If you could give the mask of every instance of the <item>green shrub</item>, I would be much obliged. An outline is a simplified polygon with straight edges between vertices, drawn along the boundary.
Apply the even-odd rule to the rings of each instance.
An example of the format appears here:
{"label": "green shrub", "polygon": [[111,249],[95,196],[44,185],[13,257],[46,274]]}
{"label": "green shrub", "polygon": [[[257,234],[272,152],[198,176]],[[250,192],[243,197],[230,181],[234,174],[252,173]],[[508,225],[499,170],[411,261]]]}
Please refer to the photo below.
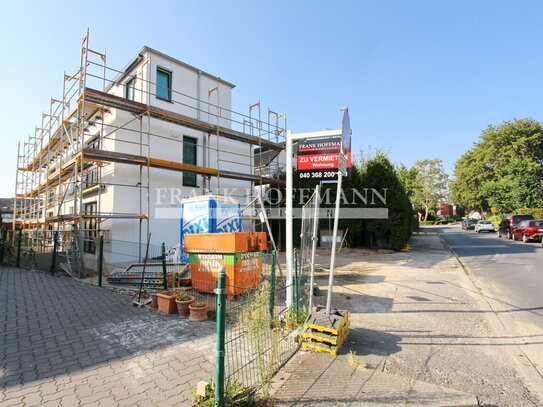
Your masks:
{"label": "green shrub", "polygon": [[498,227],[500,223],[504,216],[505,215],[495,214],[491,214],[493,215],[488,215],[484,218],[487,220],[490,220],[496,228],[497,227]]}
{"label": "green shrub", "polygon": [[528,214],[534,216],[535,219],[543,219],[543,208],[521,208],[515,211],[514,210],[514,214]]}
{"label": "green shrub", "polygon": [[532,215],[536,219],[543,219],[543,208],[521,208],[516,210],[511,213],[501,214],[497,213],[486,216],[485,219],[492,221],[495,227],[498,227],[502,219],[509,215],[515,214],[519,214]]}
{"label": "green shrub", "polygon": [[[225,384],[224,393],[224,407],[250,407],[259,405],[259,399],[256,394],[256,388],[251,386],[246,387],[237,381],[230,381]],[[205,396],[197,396],[194,388],[193,391],[194,400],[193,405],[195,407],[215,407],[215,401],[214,397],[215,387],[215,383],[211,382],[206,389]]]}
{"label": "green shrub", "polygon": [[302,308],[296,307],[293,303],[289,308],[285,314],[285,318],[288,325],[292,328],[296,327],[295,326],[303,324],[307,319],[309,313]]}
{"label": "green shrub", "polygon": [[427,226],[434,225],[434,221],[420,221],[419,224],[421,226]]}
{"label": "green shrub", "polygon": [[189,296],[187,292],[185,291],[181,291],[177,293],[176,300],[181,301],[187,301]]}
{"label": "green shrub", "polygon": [[251,306],[248,310],[244,322],[252,347],[255,356],[256,368],[256,373],[258,374],[259,384],[263,394],[269,397],[270,393],[272,377],[278,364],[278,342],[272,339],[271,328],[274,322],[269,310],[271,290],[269,281],[264,281],[257,290],[253,292],[252,297]]}

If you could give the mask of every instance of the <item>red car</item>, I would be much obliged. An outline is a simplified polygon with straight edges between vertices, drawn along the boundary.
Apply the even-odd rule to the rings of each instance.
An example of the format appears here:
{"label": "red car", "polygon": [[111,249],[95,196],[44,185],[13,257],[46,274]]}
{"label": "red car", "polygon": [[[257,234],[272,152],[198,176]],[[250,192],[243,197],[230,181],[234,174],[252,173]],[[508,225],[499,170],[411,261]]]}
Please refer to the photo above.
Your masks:
{"label": "red car", "polygon": [[522,239],[524,243],[530,240],[542,241],[543,232],[543,220],[524,220],[519,223],[517,227],[513,231],[513,239],[518,240]]}

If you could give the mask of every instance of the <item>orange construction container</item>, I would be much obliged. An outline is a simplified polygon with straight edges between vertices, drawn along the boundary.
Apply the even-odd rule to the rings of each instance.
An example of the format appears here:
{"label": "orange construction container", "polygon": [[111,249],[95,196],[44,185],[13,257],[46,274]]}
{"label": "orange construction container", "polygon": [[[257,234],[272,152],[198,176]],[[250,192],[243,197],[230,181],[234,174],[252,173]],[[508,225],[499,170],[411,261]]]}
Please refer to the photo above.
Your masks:
{"label": "orange construction container", "polygon": [[225,267],[226,273],[227,298],[232,300],[235,295],[241,294],[248,289],[259,287],[262,277],[263,251],[267,249],[267,234],[263,232],[252,233],[248,232],[235,232],[231,233],[214,233],[186,234],[184,238],[184,249],[189,255],[192,285],[195,290],[205,292],[211,292],[215,289],[219,271],[221,267]]}
{"label": "orange construction container", "polygon": [[254,233],[248,232],[236,232],[232,233],[216,233],[186,234],[184,237],[184,251],[190,253],[234,253],[260,251],[267,250],[267,236],[265,232],[258,232]]}
{"label": "orange construction container", "polygon": [[[225,267],[226,271],[226,288],[227,298],[231,300],[237,295],[242,293],[249,289],[258,287],[262,278],[263,251],[257,251],[255,252],[225,253],[190,253],[189,256],[192,284],[193,289],[203,292],[212,292],[216,287],[216,282],[218,278],[218,273],[221,267]],[[188,237],[197,235],[185,235]]]}

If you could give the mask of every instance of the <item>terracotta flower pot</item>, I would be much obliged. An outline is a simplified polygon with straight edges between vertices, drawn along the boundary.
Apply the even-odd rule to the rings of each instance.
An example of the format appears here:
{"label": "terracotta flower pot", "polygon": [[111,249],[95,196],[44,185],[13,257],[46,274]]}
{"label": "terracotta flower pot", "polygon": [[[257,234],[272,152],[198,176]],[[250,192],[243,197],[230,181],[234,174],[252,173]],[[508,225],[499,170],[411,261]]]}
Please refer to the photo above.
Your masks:
{"label": "terracotta flower pot", "polygon": [[156,294],[151,294],[151,307],[154,308],[158,308],[158,300]]}
{"label": "terracotta flower pot", "polygon": [[188,296],[188,300],[182,301],[176,299],[175,301],[177,305],[177,307],[178,315],[183,317],[189,315],[189,305],[193,303],[195,300],[195,298],[191,296]]}
{"label": "terracotta flower pot", "polygon": [[172,314],[177,313],[177,306],[175,302],[176,293],[171,290],[167,290],[169,291],[160,292],[156,294],[158,302],[158,310],[163,313]]}
{"label": "terracotta flower pot", "polygon": [[203,321],[208,319],[207,313],[209,308],[209,304],[207,303],[206,302],[204,307],[194,307],[190,304],[188,307],[190,311],[190,315],[189,320],[192,321]]}

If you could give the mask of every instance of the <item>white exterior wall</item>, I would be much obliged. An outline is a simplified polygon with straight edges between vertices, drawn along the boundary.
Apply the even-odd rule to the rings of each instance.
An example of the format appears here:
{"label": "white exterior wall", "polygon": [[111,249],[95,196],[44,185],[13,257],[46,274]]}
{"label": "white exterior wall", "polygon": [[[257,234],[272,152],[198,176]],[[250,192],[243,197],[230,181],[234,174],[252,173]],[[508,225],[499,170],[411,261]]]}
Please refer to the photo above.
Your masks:
{"label": "white exterior wall", "polygon": [[[124,125],[135,117],[126,112],[112,109],[111,113],[105,115],[104,121],[115,126],[124,126],[124,129],[116,130],[101,147],[102,149],[143,156],[183,163],[183,136],[197,138],[197,165],[244,173],[251,173],[251,147],[247,144],[211,135],[209,139],[211,148],[208,154],[204,154],[204,146],[208,140],[208,134],[159,120],[143,117],[141,122],[137,119],[128,125]],[[230,127],[231,87],[201,72],[196,71],[169,59],[146,51],[143,59],[131,72],[137,77],[135,100],[217,125],[217,117],[212,115],[220,112],[219,126]],[[100,192],[101,212],[148,214],[152,245],[164,242],[168,245],[179,243],[180,200],[185,197],[206,194],[209,188],[213,194],[225,194],[237,189],[232,195],[243,205],[250,190],[251,183],[237,180],[211,178],[211,183],[204,188],[204,178],[197,175],[197,188],[182,186],[182,172],[152,168],[149,171],[149,198],[145,189],[122,186],[108,186]],[[140,168],[135,165],[112,163],[102,168],[102,182],[109,183],[135,185],[140,179]],[[101,229],[110,230],[111,239],[135,242],[139,240],[139,221],[135,219],[110,219],[102,222]],[[155,98],[155,84],[150,84],[152,95],[140,91],[146,84],[140,77],[155,82],[157,66],[172,72],[172,98],[175,103]],[[112,87],[109,92],[121,97],[125,96],[125,84],[132,78],[128,76],[117,86]],[[140,147],[140,129],[143,142],[147,144],[147,131],[161,137],[151,136],[149,152],[146,146]],[[207,105],[208,91],[219,85],[219,91],[213,91],[209,100],[213,104],[219,103],[220,108]],[[147,167],[142,167],[142,185],[147,186]],[[85,203],[99,200],[97,193],[83,199]],[[146,221],[142,221],[141,239],[145,243]],[[197,111],[198,95],[201,99],[200,106],[201,112]],[[180,92],[189,96],[180,95],[175,92]],[[165,211],[170,213],[164,218]]]}

